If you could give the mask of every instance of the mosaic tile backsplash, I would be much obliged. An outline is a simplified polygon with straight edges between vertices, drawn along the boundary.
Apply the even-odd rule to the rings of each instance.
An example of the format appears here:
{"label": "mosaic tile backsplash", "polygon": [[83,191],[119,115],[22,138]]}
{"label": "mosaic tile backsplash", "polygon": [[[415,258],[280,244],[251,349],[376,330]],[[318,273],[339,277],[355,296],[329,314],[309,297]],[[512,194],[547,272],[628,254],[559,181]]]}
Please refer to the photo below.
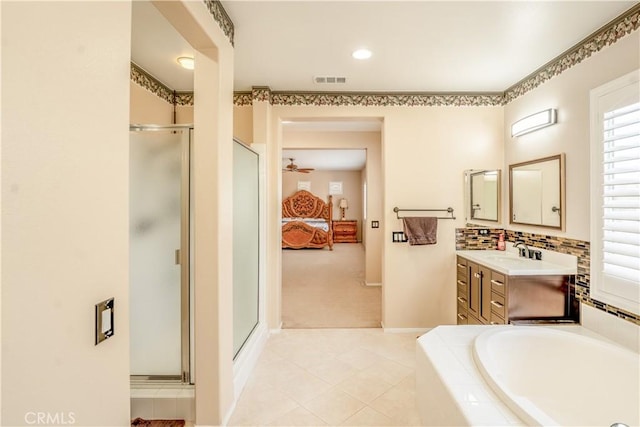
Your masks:
{"label": "mosaic tile backsplash", "polygon": [[[505,240],[512,243],[519,239],[530,247],[539,248],[576,256],[578,261],[578,267],[576,281],[576,298],[586,304],[636,324],[640,326],[640,316],[590,298],[589,292],[590,282],[590,242],[555,236],[523,232],[506,229],[483,227],[468,223],[466,228],[456,228],[456,250],[468,249],[477,250],[496,249],[499,233],[505,233]],[[488,234],[482,234],[482,230],[488,230]]]}

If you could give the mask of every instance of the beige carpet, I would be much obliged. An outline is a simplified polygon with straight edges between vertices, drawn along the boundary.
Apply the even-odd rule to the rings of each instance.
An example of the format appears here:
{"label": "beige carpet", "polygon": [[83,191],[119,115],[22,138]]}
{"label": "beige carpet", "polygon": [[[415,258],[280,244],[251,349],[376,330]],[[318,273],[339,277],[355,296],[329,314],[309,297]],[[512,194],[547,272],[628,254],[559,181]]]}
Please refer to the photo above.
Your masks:
{"label": "beige carpet", "polygon": [[282,319],[284,328],[361,328],[380,327],[381,317],[381,287],[368,287],[364,284],[365,252],[362,244],[340,243],[334,245],[334,250],[318,249],[283,250],[282,263]]}

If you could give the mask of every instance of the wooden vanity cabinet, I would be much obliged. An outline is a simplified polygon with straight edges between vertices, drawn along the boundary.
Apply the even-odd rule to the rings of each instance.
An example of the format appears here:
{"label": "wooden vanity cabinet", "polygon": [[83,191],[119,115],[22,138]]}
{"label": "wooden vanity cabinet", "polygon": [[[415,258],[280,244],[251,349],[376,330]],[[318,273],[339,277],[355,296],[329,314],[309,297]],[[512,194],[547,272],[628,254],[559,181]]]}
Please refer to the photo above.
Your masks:
{"label": "wooden vanity cabinet", "polygon": [[578,310],[573,306],[571,288],[575,276],[564,275],[508,276],[477,263],[458,256],[456,285],[457,289],[457,324],[508,324],[510,320],[545,319],[578,319]]}

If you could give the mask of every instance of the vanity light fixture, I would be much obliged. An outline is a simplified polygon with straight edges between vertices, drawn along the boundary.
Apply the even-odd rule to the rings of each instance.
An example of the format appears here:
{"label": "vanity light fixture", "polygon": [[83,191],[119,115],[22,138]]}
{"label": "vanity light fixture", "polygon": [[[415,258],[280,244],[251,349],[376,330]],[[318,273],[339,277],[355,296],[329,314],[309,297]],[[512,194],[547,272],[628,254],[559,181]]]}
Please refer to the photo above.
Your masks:
{"label": "vanity light fixture", "polygon": [[184,68],[189,70],[193,70],[195,65],[193,57],[177,57],[177,62]]}
{"label": "vanity light fixture", "polygon": [[512,124],[511,129],[511,136],[514,137],[520,136],[537,130],[555,124],[557,119],[556,116],[556,109],[547,109],[521,119]]}
{"label": "vanity light fixture", "polygon": [[363,48],[353,51],[351,56],[355,59],[362,60],[368,59],[372,56],[372,52],[369,49]]}

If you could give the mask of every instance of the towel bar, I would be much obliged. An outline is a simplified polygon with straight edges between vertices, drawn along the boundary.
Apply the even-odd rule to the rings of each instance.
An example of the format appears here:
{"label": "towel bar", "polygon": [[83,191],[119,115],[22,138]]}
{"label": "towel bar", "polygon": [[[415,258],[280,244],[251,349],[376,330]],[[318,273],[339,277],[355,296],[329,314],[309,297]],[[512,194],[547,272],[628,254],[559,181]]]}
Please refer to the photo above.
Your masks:
{"label": "towel bar", "polygon": [[407,211],[420,212],[446,212],[451,216],[440,217],[436,217],[439,219],[454,219],[455,221],[456,217],[452,214],[454,213],[454,209],[450,207],[449,207],[445,209],[401,209],[397,207],[394,207],[393,210],[396,214],[397,218],[399,219],[404,218],[399,215],[399,212]]}

